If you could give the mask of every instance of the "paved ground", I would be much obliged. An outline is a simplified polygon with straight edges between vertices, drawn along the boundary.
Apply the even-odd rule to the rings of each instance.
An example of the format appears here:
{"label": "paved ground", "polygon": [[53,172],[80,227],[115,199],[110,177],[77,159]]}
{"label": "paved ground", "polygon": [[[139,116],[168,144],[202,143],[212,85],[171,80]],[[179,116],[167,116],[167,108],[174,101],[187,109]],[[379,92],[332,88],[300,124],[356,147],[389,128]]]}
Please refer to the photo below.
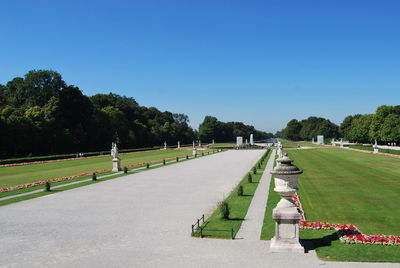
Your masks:
{"label": "paved ground", "polygon": [[[226,151],[225,152],[108,181],[6,206],[0,208],[0,267],[7,267],[294,267],[314,267],[325,263],[318,260],[313,252],[306,254],[293,254],[287,255],[268,252],[268,242],[260,241],[203,239],[190,237],[190,224],[204,212],[211,212],[217,201],[221,200],[238,182],[263,153],[263,151]],[[375,264],[326,263],[327,267],[375,267]]]}

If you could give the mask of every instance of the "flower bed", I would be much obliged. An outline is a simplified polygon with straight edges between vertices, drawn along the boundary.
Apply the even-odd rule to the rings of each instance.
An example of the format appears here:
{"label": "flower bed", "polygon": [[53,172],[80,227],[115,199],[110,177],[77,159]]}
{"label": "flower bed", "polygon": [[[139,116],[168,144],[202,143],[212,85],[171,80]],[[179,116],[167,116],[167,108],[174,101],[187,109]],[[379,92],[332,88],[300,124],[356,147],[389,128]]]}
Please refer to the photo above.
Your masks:
{"label": "flower bed", "polygon": [[6,192],[20,189],[33,187],[45,184],[47,182],[56,182],[65,181],[73,179],[90,175],[93,173],[98,173],[110,171],[110,169],[102,169],[104,170],[100,170],[92,172],[82,173],[82,174],[65,177],[47,180],[34,182],[32,183],[25,184],[2,188],[0,189],[0,193],[2,192]]}
{"label": "flower bed", "polygon": [[296,193],[292,198],[301,215],[302,220],[300,221],[299,226],[301,229],[324,230],[335,230],[339,238],[342,243],[351,244],[366,244],[389,245],[400,245],[400,236],[384,235],[370,235],[362,234],[360,230],[354,225],[350,224],[335,224],[323,222],[310,222],[306,220],[302,206],[299,198]]}

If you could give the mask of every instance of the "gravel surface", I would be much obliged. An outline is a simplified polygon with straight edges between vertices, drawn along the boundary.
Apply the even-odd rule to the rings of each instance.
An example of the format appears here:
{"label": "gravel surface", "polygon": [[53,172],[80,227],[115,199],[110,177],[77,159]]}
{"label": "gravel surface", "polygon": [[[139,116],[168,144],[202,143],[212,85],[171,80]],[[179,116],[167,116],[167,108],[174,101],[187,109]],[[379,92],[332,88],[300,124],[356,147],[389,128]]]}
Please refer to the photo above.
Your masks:
{"label": "gravel surface", "polygon": [[[313,252],[306,254],[278,254],[268,252],[268,242],[260,241],[204,239],[190,237],[191,225],[203,213],[210,213],[218,201],[223,199],[265,151],[257,150],[242,150],[226,152],[139,173],[59,193],[0,207],[0,267],[274,267],[310,267],[326,264],[318,260]],[[376,267],[375,264],[326,263],[327,267]],[[386,264],[380,266],[395,267]]]}

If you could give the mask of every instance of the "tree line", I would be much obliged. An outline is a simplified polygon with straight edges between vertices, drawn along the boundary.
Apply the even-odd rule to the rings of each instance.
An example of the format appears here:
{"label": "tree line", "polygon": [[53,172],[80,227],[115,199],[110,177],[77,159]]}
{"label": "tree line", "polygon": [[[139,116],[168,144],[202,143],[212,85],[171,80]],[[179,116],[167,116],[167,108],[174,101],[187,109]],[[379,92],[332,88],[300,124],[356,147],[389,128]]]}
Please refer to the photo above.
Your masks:
{"label": "tree line", "polygon": [[199,137],[202,141],[207,142],[212,142],[213,139],[216,142],[223,142],[230,141],[228,142],[236,141],[236,136],[241,136],[245,139],[249,139],[250,134],[253,134],[254,141],[268,139],[274,137],[273,133],[268,133],[261,131],[255,129],[254,126],[246,125],[241,122],[223,122],[219,121],[216,117],[210,116],[206,116],[202,123],[200,124],[199,129]]}
{"label": "tree line", "polygon": [[[189,126],[189,119],[187,115],[160,111],[156,108],[142,106],[137,103],[134,98],[122,96],[115,94],[98,94],[91,96],[84,95],[78,87],[66,84],[59,73],[51,70],[33,70],[21,77],[16,77],[4,85],[0,85],[0,158],[6,158],[33,155],[41,155],[95,151],[109,150],[112,141],[117,141],[119,148],[135,148],[155,146],[160,146],[166,141],[169,145],[176,144],[178,140],[183,144],[187,144],[198,138],[198,132]],[[233,141],[231,136],[222,135],[214,138],[220,141]]]}
{"label": "tree line", "polygon": [[300,121],[293,119],[288,122],[286,127],[276,134],[279,137],[291,140],[310,140],[318,135],[324,135],[325,138],[343,138],[352,142],[364,143],[368,143],[372,142],[376,139],[379,143],[400,142],[400,105],[394,106],[383,105],[378,107],[374,114],[363,114],[350,115],[344,118],[343,122],[339,126],[324,118],[316,117],[310,117],[307,119]]}

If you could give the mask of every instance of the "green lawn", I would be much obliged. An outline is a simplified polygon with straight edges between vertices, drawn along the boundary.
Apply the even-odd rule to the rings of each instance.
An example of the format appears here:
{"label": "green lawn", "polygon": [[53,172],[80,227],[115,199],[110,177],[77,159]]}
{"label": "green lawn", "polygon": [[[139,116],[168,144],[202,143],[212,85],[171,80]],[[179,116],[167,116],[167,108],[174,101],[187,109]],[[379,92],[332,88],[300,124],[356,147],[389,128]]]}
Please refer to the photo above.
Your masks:
{"label": "green lawn", "polygon": [[[331,223],[350,223],[356,225],[363,233],[372,234],[400,235],[399,223],[400,219],[399,207],[400,201],[400,159],[340,149],[316,149],[312,150],[287,150],[289,156],[294,160],[296,165],[304,171],[299,180],[299,195],[304,208],[307,220],[312,221],[325,221]],[[301,239],[309,239],[315,244],[318,257],[328,260],[353,261],[391,261],[400,262],[400,248],[396,246],[362,245],[348,245],[340,243],[333,231],[301,230]],[[263,238],[271,239],[271,228],[266,226]],[[275,206],[274,196],[270,195],[267,206]]]}
{"label": "green lawn", "polygon": [[215,148],[213,149],[222,148],[232,148],[236,146],[236,144],[234,143],[216,143],[214,144],[210,144],[209,143],[208,148]]}
{"label": "green lawn", "polygon": [[[103,169],[111,169],[112,167],[111,156],[103,156],[101,157],[71,160],[56,162],[9,167],[0,167],[0,188],[45,180],[70,176]],[[191,155],[192,151],[182,149],[178,150],[164,150],[148,151],[129,154],[124,154],[120,155],[122,166],[132,164],[172,157],[184,155]]]}
{"label": "green lawn", "polygon": [[[222,238],[231,238],[231,232],[206,231],[211,229],[214,230],[229,230],[234,229],[234,235],[238,232],[243,221],[246,215],[252,199],[268,161],[268,157],[270,154],[269,150],[262,163],[261,168],[257,169],[257,174],[253,175],[252,173],[253,182],[249,183],[246,175],[242,180],[237,187],[234,188],[230,194],[226,199],[229,205],[230,211],[230,216],[228,220],[222,220],[220,217],[220,213],[218,207],[211,215],[202,226],[202,227],[206,229],[202,232],[204,237]],[[237,196],[237,190],[240,184],[244,189],[244,196]],[[199,236],[198,230],[193,236]]]}
{"label": "green lawn", "polygon": [[281,139],[279,139],[281,142],[284,149],[286,148],[290,148],[307,147],[316,147],[321,145],[315,144],[311,143],[313,142],[303,141],[292,141]]}

